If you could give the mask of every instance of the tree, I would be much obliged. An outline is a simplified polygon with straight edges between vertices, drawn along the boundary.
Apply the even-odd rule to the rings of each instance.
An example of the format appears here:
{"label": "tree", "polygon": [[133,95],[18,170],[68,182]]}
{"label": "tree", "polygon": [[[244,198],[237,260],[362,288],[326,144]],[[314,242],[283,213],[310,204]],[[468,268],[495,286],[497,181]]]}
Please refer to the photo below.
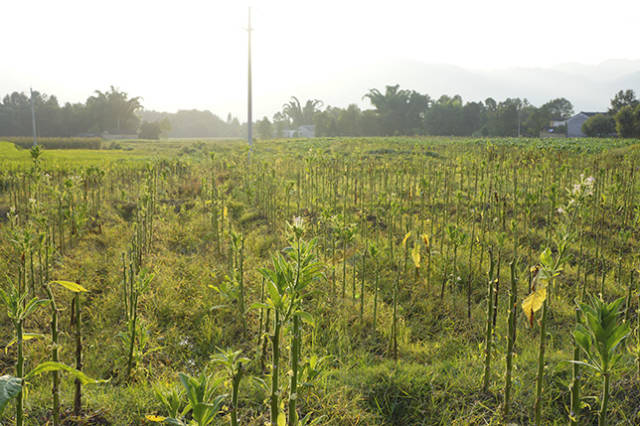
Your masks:
{"label": "tree", "polygon": [[158,121],[153,122],[143,121],[140,127],[138,135],[140,139],[153,139],[155,140],[160,139],[161,135],[167,132],[171,129],[171,125],[168,119],[165,119]]}
{"label": "tree", "polygon": [[497,109],[497,103],[493,98],[489,97],[484,102],[489,112],[495,112]]}
{"label": "tree", "polygon": [[549,113],[549,119],[556,121],[561,121],[569,119],[574,113],[573,106],[571,102],[565,98],[556,98],[542,105],[541,109]]}
{"label": "tree", "polygon": [[361,124],[361,120],[362,114],[360,109],[356,104],[351,104],[345,109],[337,109],[337,119],[336,124],[337,136],[358,136],[363,134]]}
{"label": "tree", "polygon": [[635,107],[628,105],[624,106],[615,114],[616,130],[619,136],[625,138],[640,137],[640,105],[637,104]]}
{"label": "tree", "polygon": [[550,122],[552,119],[552,114],[549,109],[544,107],[544,104],[541,108],[537,108],[530,106],[528,112],[527,110],[526,118],[523,122],[523,126],[524,130],[522,133],[529,136],[538,136],[542,130],[549,126]]}
{"label": "tree", "polygon": [[277,138],[283,137],[284,131],[290,125],[288,118],[282,112],[278,112],[273,115],[274,136]]}
{"label": "tree", "polygon": [[263,119],[257,122],[257,132],[261,140],[262,139],[269,139],[273,138],[273,127],[271,123],[267,117],[265,116]]}
{"label": "tree", "polygon": [[[494,111],[489,107],[488,119],[484,133],[490,136],[517,136],[519,126],[522,134],[523,126],[532,111],[531,106],[526,99],[522,100],[518,98],[507,98],[506,100],[497,104]],[[488,98],[485,102],[492,104]]]}
{"label": "tree", "polygon": [[413,134],[420,132],[426,112],[430,105],[431,101],[430,97],[419,93],[415,91],[405,90],[400,90],[398,85],[393,86],[386,86],[384,95],[377,89],[372,89],[363,97],[368,99],[372,103],[381,122],[382,131],[384,135]]}
{"label": "tree", "polygon": [[94,130],[98,132],[102,132],[106,131],[117,134],[126,133],[135,133],[139,123],[139,119],[136,114],[142,107],[140,101],[140,97],[129,98],[127,93],[120,91],[112,85],[110,91],[104,92],[96,90],[94,95],[88,98],[86,103],[89,114],[93,122]]}
{"label": "tree", "polygon": [[170,113],[144,110],[140,115],[141,119],[149,122],[158,121],[165,119],[169,121],[170,125],[170,129],[166,131],[167,136],[179,138],[184,137],[241,137],[245,135],[244,125],[241,125],[238,120],[229,114],[226,121],[222,119],[218,116],[207,110],[180,110],[175,113]]}
{"label": "tree", "polygon": [[613,117],[609,115],[603,114],[598,114],[588,118],[582,125],[582,130],[585,135],[591,137],[607,137],[616,132],[616,123]]}
{"label": "tree", "polygon": [[340,113],[341,109],[328,106],[325,110],[317,113],[314,118],[315,132],[316,136],[327,137],[338,136],[338,128],[337,123]]}
{"label": "tree", "polygon": [[482,102],[469,102],[464,105],[462,113],[462,135],[469,136],[481,129],[486,122],[487,118],[487,112],[485,107]]}
{"label": "tree", "polygon": [[314,115],[323,105],[322,101],[315,99],[306,101],[303,107],[296,96],[292,96],[290,101],[283,105],[283,113],[290,121],[294,127],[298,127],[302,125],[309,125],[313,124]]}
{"label": "tree", "polygon": [[462,99],[458,94],[453,97],[443,95],[435,102],[431,106],[426,112],[424,121],[427,133],[434,135],[462,135],[465,133],[464,128],[463,104]]}
{"label": "tree", "polygon": [[622,90],[616,93],[611,101],[611,106],[609,110],[609,114],[613,115],[617,114],[623,107],[628,106],[635,107],[639,102],[636,98],[635,94],[633,90],[628,89],[624,91]]}

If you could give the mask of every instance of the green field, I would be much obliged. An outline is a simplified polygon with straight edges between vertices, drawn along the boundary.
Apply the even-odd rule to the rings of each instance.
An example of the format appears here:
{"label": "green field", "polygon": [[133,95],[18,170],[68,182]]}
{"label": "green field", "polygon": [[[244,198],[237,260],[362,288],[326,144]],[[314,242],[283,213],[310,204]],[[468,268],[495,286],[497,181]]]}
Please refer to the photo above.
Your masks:
{"label": "green field", "polygon": [[[621,355],[611,374],[607,414],[610,424],[640,424],[640,345],[638,341],[638,250],[640,141],[627,139],[568,139],[401,137],[393,138],[340,138],[258,141],[251,152],[243,141],[192,140],[118,141],[118,149],[44,150],[35,162],[28,151],[0,141],[0,289],[15,289],[28,300],[55,298],[58,314],[58,345],[52,345],[51,304],[40,306],[23,321],[23,332],[39,335],[15,344],[16,328],[2,304],[1,374],[15,376],[19,345],[24,348],[24,375],[58,351],[59,361],[77,369],[79,331],[84,374],[106,382],[83,384],[80,412],[74,415],[74,374],[60,374],[60,416],[64,424],[153,424],[144,416],[175,417],[185,424],[199,424],[178,373],[202,378],[208,385],[200,409],[212,409],[210,424],[229,424],[236,415],[239,425],[267,425],[274,410],[292,424],[346,425],[407,425],[534,424],[543,312],[546,330],[539,406],[540,424],[569,424],[572,389],[580,390],[578,424],[597,424],[602,398],[602,374],[569,361],[588,361],[583,352],[575,352],[576,301],[602,296],[607,302],[622,297],[618,322],[629,327],[629,335],[614,352]],[[45,373],[25,381],[24,424],[53,424],[52,373]],[[539,298],[544,287],[547,297],[529,322],[520,305],[532,292]],[[218,358],[227,347],[247,358],[229,370]],[[2,414],[7,425],[16,419],[16,403],[12,400]],[[53,280],[73,281],[89,291],[76,294]],[[504,404],[508,359],[512,360],[509,404]],[[71,301],[80,299],[80,321],[71,320],[78,311]],[[232,396],[234,383],[239,383],[236,405]],[[516,307],[509,317],[512,289]],[[571,388],[576,371],[581,379]]]}

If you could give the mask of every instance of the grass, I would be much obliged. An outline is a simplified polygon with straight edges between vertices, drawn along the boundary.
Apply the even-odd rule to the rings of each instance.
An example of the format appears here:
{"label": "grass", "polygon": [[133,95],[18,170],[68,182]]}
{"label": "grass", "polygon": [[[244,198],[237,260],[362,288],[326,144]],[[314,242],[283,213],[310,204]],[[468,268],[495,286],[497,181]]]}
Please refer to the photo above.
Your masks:
{"label": "grass", "polygon": [[[87,203],[100,190],[99,207],[70,248],[55,258],[53,278],[79,282],[90,290],[84,303],[84,365],[88,376],[111,380],[105,385],[85,386],[85,423],[143,424],[145,414],[165,414],[152,392],[153,384],[177,383],[177,372],[225,374],[209,362],[217,347],[231,347],[254,359],[247,371],[269,383],[269,372],[258,369],[258,310],[247,310],[247,338],[234,307],[219,307],[226,303],[209,285],[218,285],[229,273],[227,223],[245,236],[245,282],[247,307],[260,299],[261,279],[257,269],[266,265],[271,254],[287,245],[284,222],[297,213],[304,217],[308,236],[319,238],[319,258],[330,266],[331,217],[341,224],[345,168],[350,168],[346,214],[348,223],[368,223],[366,237],[358,227],[349,254],[361,253],[367,241],[378,239],[380,280],[375,337],[370,333],[373,314],[373,275],[367,275],[362,324],[359,299],[351,300],[352,267],[362,265],[359,255],[347,262],[347,298],[331,294],[330,268],[323,279],[314,283],[303,304],[315,319],[315,326],[303,325],[303,359],[312,354],[328,357],[326,366],[312,386],[302,386],[298,403],[301,416],[309,412],[323,425],[430,425],[503,424],[501,407],[506,345],[509,262],[513,256],[513,219],[519,240],[519,304],[528,293],[527,271],[550,240],[550,191],[554,184],[562,201],[568,197],[564,190],[583,172],[592,173],[604,184],[605,204],[584,226],[584,265],[580,264],[578,242],[570,247],[573,258],[562,273],[556,297],[551,301],[542,416],[545,424],[566,424],[571,370],[574,295],[587,267],[589,292],[600,289],[600,259],[606,261],[605,297],[625,296],[627,288],[615,278],[619,252],[623,248],[623,276],[627,276],[639,247],[634,236],[623,247],[619,230],[636,228],[635,215],[623,226],[624,197],[640,189],[628,172],[640,158],[636,140],[550,140],[402,137],[258,141],[249,164],[243,142],[202,140],[120,141],[121,150],[54,150],[42,153],[42,168],[52,175],[50,188],[61,188],[65,177],[95,164],[107,173],[100,187],[87,190]],[[140,316],[147,328],[150,348],[161,348],[141,358],[128,385],[122,379],[127,354],[118,335],[124,328],[121,255],[130,248],[136,223],[137,201],[144,194],[147,164],[158,166],[157,205],[153,228],[153,245],[143,262],[156,273],[149,292],[140,297]],[[530,424],[535,394],[538,328],[530,328],[519,311],[515,349],[510,423]],[[424,250],[419,275],[411,268],[399,283],[398,363],[389,354],[393,285],[403,254],[401,242],[408,226],[417,234],[430,231],[430,220],[435,223],[431,237],[433,269],[427,285]],[[488,391],[482,392],[488,254],[480,247],[497,246],[501,232],[505,234],[493,359]],[[612,380],[611,424],[637,424],[639,395],[632,340],[624,352],[622,369]],[[32,165],[29,152],[2,141],[0,150],[0,211],[14,202],[14,178]],[[268,387],[245,378],[239,397],[239,424],[261,425],[268,421]],[[458,249],[458,275],[472,279],[471,323],[467,321],[466,282],[451,281],[452,247],[440,226],[455,222],[469,236]],[[50,382],[44,377],[33,383],[27,399],[27,424],[45,424],[50,404]],[[69,364],[73,359],[73,337],[68,326],[70,295],[61,292],[55,296],[61,308],[61,359]],[[0,217],[0,273],[16,274],[16,253],[10,242],[9,225]],[[594,421],[598,406],[599,380],[585,376],[584,425]],[[389,211],[385,196],[401,205],[392,234],[396,259],[388,258]],[[50,353],[46,339],[25,343],[32,366]],[[213,202],[220,202],[220,220],[223,224],[221,252],[217,252],[211,217]],[[44,310],[27,323],[28,331],[46,332],[48,326]],[[72,405],[72,383],[64,378],[61,389],[63,412]],[[2,375],[13,371],[15,348],[0,356]],[[47,221],[57,217],[57,199],[45,192]],[[81,180],[70,189],[77,207],[86,202]],[[336,244],[336,288],[342,287],[341,244]],[[469,244],[473,220],[478,241],[469,264]],[[532,202],[531,222],[527,221],[525,193],[540,200]],[[483,238],[481,217],[471,215],[486,207],[487,231]],[[518,173],[519,197],[514,205],[512,173]],[[219,425],[229,421],[228,404],[219,417]],[[473,191],[474,166],[478,170],[480,185]],[[288,365],[288,348],[282,349],[282,365]],[[442,303],[438,297],[443,280],[447,287]],[[301,184],[299,213],[296,204],[298,180]],[[1,329],[9,336],[4,312]],[[287,374],[283,370],[282,388],[286,390]],[[495,191],[501,203],[490,201]],[[223,383],[219,392],[231,392]]]}

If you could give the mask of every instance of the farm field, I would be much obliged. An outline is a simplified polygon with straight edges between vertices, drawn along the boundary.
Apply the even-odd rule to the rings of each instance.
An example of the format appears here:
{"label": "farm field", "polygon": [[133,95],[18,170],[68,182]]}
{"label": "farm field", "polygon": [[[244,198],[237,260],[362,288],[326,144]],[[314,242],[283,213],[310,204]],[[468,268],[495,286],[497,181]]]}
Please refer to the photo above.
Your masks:
{"label": "farm field", "polygon": [[[639,263],[640,140],[629,139],[574,139],[391,137],[387,138],[328,138],[258,141],[251,151],[243,141],[202,140],[120,141],[110,149],[50,149],[31,151],[0,141],[0,275],[2,332],[0,364],[2,375],[23,377],[21,398],[15,380],[1,382],[0,410],[4,424],[132,424],[351,425],[589,424],[640,424]],[[605,330],[595,330],[589,308],[602,300],[613,303]]]}

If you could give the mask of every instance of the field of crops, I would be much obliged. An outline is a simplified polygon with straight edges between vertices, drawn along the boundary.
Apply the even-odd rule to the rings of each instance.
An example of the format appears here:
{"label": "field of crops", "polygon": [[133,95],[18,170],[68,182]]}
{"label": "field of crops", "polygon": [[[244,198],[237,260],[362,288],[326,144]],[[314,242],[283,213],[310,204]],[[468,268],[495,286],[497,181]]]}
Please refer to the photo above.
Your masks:
{"label": "field of crops", "polygon": [[6,425],[83,424],[303,425],[640,424],[640,358],[637,273],[640,244],[636,231],[640,223],[639,140],[613,140],[424,138],[313,139],[260,141],[251,150],[241,141],[201,141],[119,142],[119,149],[27,150],[0,141],[0,289],[2,334],[0,360],[0,412]]}

